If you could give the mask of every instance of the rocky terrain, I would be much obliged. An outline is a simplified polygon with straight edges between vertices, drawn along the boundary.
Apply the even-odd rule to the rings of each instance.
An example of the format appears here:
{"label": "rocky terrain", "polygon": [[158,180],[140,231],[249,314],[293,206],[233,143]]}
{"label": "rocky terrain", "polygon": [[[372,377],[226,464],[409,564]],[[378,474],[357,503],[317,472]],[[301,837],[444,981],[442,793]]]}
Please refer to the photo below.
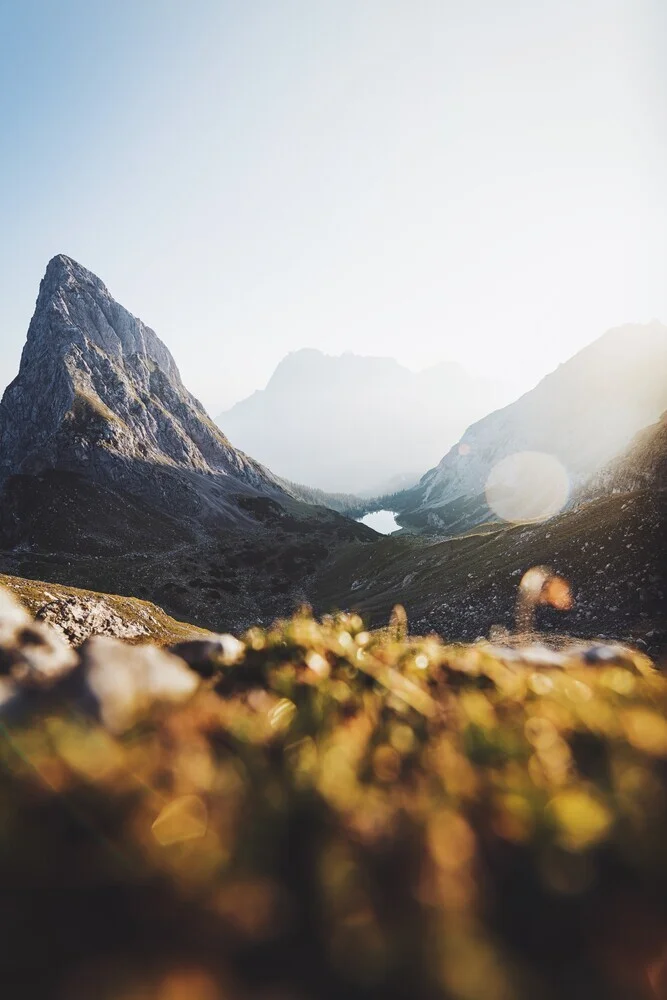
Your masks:
{"label": "rocky terrain", "polygon": [[[0,457],[0,482],[15,474],[31,475],[47,469],[84,471],[89,479],[126,488],[145,497],[152,506],[185,517],[195,510],[200,518],[221,515],[240,522],[247,518],[229,494],[240,490],[282,493],[279,483],[267,470],[231,446],[194,397],[184,387],[172,356],[153,331],[119,305],[97,277],[63,254],[51,259],[43,278],[16,379],[8,387],[0,404],[0,427],[3,445]],[[217,487],[202,490],[202,477]]]}
{"label": "rocky terrain", "polygon": [[47,624],[71,645],[78,646],[93,635],[104,635],[138,643],[151,642],[161,645],[207,637],[212,633],[186,623],[174,620],[155,604],[134,598],[98,593],[60,585],[0,574],[0,586],[15,596],[38,621]]}
{"label": "rocky terrain", "polygon": [[[566,616],[543,608],[542,628],[591,637],[599,634],[636,641],[655,651],[665,646],[665,456],[667,452],[664,420],[644,430],[628,445],[632,432],[659,413],[665,397],[664,364],[667,330],[657,325],[636,329],[631,351],[627,327],[604,336],[514,404],[473,425],[452,452],[413,490],[395,497],[401,520],[414,534],[382,539],[350,518],[363,512],[353,496],[327,494],[283,481],[232,446],[182,384],[173,359],[154,333],[116,304],[100,281],[68,258],[58,256],[47,268],[18,374],[0,404],[0,430],[3,442],[0,487],[0,571],[18,580],[47,582],[53,596],[32,609],[75,645],[94,632],[138,639],[174,630],[163,614],[205,630],[237,632],[250,625],[267,623],[307,601],[323,612],[354,607],[373,625],[384,622],[396,601],[404,604],[413,627],[467,641],[512,624],[516,580],[532,565],[547,564],[570,581],[576,601]],[[592,466],[598,470],[564,511],[543,523],[494,524],[481,485],[496,460],[518,447],[551,449],[576,483]],[[142,602],[153,602],[165,611],[137,614]],[[585,394],[597,382],[603,387],[590,405]],[[86,596],[61,591],[63,587],[82,587]]]}
{"label": "rocky terrain", "polygon": [[[99,278],[67,256],[59,255],[51,260],[42,281],[17,376],[7,388],[0,403],[0,485],[20,493],[22,508],[33,492],[45,493],[26,478],[52,472],[85,480],[86,488],[127,492],[145,517],[167,516],[185,532],[188,525],[236,528],[251,532],[267,510],[272,523],[276,509],[300,518],[328,518],[334,530],[344,522],[322,506],[327,494],[286,482],[233,446],[183,384],[173,357],[154,332],[115,301]],[[344,506],[347,498],[339,498],[338,506]],[[6,526],[13,518],[5,512]],[[145,531],[147,540],[156,532]]]}
{"label": "rocky terrain", "polygon": [[598,496],[613,493],[634,491],[644,489],[659,490],[667,490],[667,411],[660,420],[639,432],[628,447],[611,461],[588,483],[580,499],[585,500]]}
{"label": "rocky terrain", "polygon": [[333,357],[317,350],[305,349],[291,353],[279,364],[267,385],[219,416],[216,421],[230,439],[285,478],[327,491],[376,495],[412,485],[440,456],[444,448],[455,442],[471,422],[486,414],[508,398],[501,385],[472,376],[457,364],[442,364],[415,374],[390,358],[358,356],[350,353]]}
{"label": "rocky terrain", "polygon": [[515,402],[473,424],[437,465],[423,476],[418,485],[394,498],[394,509],[400,511],[399,523],[412,529],[454,535],[495,518],[486,500],[485,487],[490,473],[505,457],[518,452],[542,452],[557,460],[569,480],[570,497],[575,497],[589,480],[628,447],[636,434],[657,420],[667,408],[667,328],[655,322],[642,326],[625,326],[610,331],[561,366]]}
{"label": "rocky terrain", "polygon": [[409,535],[385,538],[362,552],[351,548],[336,555],[315,582],[314,602],[317,609],[352,607],[372,626],[385,620],[397,600],[406,606],[410,626],[419,632],[433,631],[452,640],[472,641],[490,633],[494,626],[513,628],[516,583],[531,566],[547,564],[570,582],[574,596],[573,608],[564,614],[547,608],[540,611],[540,627],[544,632],[625,639],[656,651],[667,648],[667,533],[667,493],[647,490],[601,497],[539,525],[488,525],[454,538],[440,540]]}
{"label": "rocky terrain", "polygon": [[48,263],[17,376],[7,389],[0,405],[0,569],[10,574],[157,601],[170,613],[205,627],[239,628],[265,616],[286,612],[303,598],[303,584],[327,554],[341,542],[373,539],[375,533],[327,508],[303,501],[295,490],[231,445],[183,384],[172,356],[153,332],[114,300],[99,278],[62,254]]}

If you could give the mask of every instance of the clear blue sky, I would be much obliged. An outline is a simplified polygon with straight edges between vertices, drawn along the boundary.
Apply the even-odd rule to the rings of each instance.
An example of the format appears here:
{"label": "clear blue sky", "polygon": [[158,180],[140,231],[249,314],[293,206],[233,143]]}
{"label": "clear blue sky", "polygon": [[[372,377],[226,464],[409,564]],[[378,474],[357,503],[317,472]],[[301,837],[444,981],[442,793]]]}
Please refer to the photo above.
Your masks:
{"label": "clear blue sky", "polygon": [[0,383],[13,378],[43,269],[51,255],[65,251],[99,274],[120,301],[154,327],[174,353],[188,384],[214,412],[262,385],[285,352],[305,346],[391,355],[415,368],[447,359],[528,384],[613,324],[667,317],[667,161],[666,4],[655,0],[221,0],[0,0]]}

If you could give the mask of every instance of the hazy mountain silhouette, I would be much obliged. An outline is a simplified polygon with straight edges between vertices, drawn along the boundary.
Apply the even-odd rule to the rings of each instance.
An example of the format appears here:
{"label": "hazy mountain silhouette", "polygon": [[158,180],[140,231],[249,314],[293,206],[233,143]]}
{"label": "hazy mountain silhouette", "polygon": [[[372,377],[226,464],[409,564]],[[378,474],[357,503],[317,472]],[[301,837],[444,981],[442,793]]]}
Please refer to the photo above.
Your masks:
{"label": "hazy mountain silhouette", "polygon": [[625,450],[638,432],[654,422],[667,407],[667,327],[655,322],[644,325],[627,325],[609,331],[543,379],[531,392],[470,426],[434,469],[426,473],[414,489],[406,491],[400,501],[400,524],[447,534],[455,534],[495,517],[484,493],[489,475],[501,460],[519,452],[537,452],[553,456],[567,473],[570,497],[574,497],[594,475]]}
{"label": "hazy mountain silhouette", "polygon": [[433,463],[446,445],[456,440],[470,423],[508,398],[501,385],[471,376],[457,364],[442,364],[415,374],[391,358],[361,356],[349,353],[333,357],[312,348],[289,353],[280,363],[266,386],[218,416],[217,423],[235,445],[250,453],[285,478],[329,491],[375,494],[410,486],[429,464]]}

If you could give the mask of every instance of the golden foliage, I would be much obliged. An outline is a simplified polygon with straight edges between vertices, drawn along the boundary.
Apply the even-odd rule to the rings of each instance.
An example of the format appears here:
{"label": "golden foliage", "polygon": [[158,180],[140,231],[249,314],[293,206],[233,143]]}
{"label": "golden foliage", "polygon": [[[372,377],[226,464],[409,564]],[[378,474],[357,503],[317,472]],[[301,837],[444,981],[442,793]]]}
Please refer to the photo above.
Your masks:
{"label": "golden foliage", "polygon": [[[101,1000],[121,1000],[151,969],[143,997],[304,996],[503,998],[568,995],[558,972],[564,967],[591,997],[602,998],[622,954],[629,995],[640,996],[667,943],[667,828],[667,681],[640,655],[629,651],[614,665],[586,663],[575,649],[555,657],[530,647],[516,650],[479,642],[469,647],[398,635],[398,627],[370,634],[357,616],[339,615],[319,623],[304,612],[269,629],[254,628],[244,636],[233,665],[223,665],[182,704],[142,704],[142,717],[108,729],[64,690],[29,700],[2,723],[0,787],[0,877],[30,893],[31,910],[16,914],[10,945],[26,956],[46,924],[67,957],[52,958],[61,996],[75,1000],[80,964],[113,961],[128,974],[99,988]],[[624,952],[611,925],[626,913],[627,899],[652,936],[646,950]],[[65,943],[84,931],[87,954],[76,958]],[[131,948],[119,913],[136,928]],[[99,916],[113,893],[116,916]]]}

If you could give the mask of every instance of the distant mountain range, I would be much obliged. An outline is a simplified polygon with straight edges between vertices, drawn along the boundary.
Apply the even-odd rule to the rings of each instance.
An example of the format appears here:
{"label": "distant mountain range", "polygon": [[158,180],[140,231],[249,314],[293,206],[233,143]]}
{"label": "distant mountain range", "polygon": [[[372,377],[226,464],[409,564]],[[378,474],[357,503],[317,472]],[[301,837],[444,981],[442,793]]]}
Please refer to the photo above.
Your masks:
{"label": "distant mountain range", "polygon": [[[512,631],[517,583],[531,566],[546,564],[570,580],[576,600],[566,616],[545,608],[539,613],[538,627],[548,631],[638,641],[657,651],[667,646],[667,414],[659,416],[667,407],[667,328],[657,323],[614,329],[563,365],[518,401],[472,425],[435,468],[424,475],[417,487],[387,499],[410,534],[388,537],[361,554],[349,548],[338,553],[315,581],[315,604],[322,609],[345,603],[359,611],[371,624],[384,622],[396,600],[405,605],[411,626],[418,632],[436,631],[452,638],[471,640],[487,634],[493,625]],[[542,522],[507,524],[488,505],[485,486],[492,470],[519,451],[554,458],[570,480],[570,498],[564,496],[565,508]],[[504,484],[508,494],[517,487],[539,494],[545,484],[524,475]]]}
{"label": "distant mountain range", "polygon": [[391,358],[361,356],[349,353],[334,357],[312,349],[296,350],[281,361],[267,385],[217,417],[217,423],[233,443],[288,479],[327,491],[372,495],[397,490],[413,484],[427,467],[435,462],[445,446],[455,441],[472,422],[507,400],[507,390],[499,383],[473,377],[457,364],[441,364],[415,374]]}
{"label": "distant mountain range", "polygon": [[[565,620],[547,609],[538,622],[543,629],[642,640],[654,648],[667,646],[667,416],[667,329],[657,323],[611,330],[515,402],[474,423],[419,484],[388,499],[407,531],[384,539],[352,519],[378,503],[293,484],[230,443],[183,384],[172,356],[154,333],[115,301],[100,280],[67,256],[52,259],[43,279],[18,374],[0,402],[0,574],[84,588],[88,618],[116,621],[117,612],[102,595],[117,594],[153,601],[174,617],[204,628],[233,631],[283,615],[306,599],[321,611],[357,607],[372,625],[384,623],[394,603],[404,603],[414,629],[439,631],[451,638],[473,639],[495,625],[512,628],[517,583],[530,565],[548,564],[571,580],[576,604]],[[430,414],[439,434],[438,398],[450,384],[449,404],[475,387],[450,366],[416,376],[387,359],[330,358],[308,350],[289,357],[265,389],[234,410],[253,412],[268,441],[293,446],[295,461],[316,461],[332,486],[343,474],[401,476],[403,459],[390,460],[416,432],[415,407]],[[561,469],[569,494],[562,497],[564,509],[542,523],[502,523],[489,505],[485,488],[493,469],[519,451],[546,456]],[[73,595],[55,596],[49,614],[72,607]],[[522,478],[524,494],[545,483]],[[280,407],[289,403],[287,417],[279,424]],[[328,413],[334,428],[325,433]]]}
{"label": "distant mountain range", "polygon": [[[426,473],[415,488],[405,491],[396,501],[402,526],[444,534],[457,534],[497,517],[488,504],[485,488],[491,472],[507,457],[522,452],[542,453],[557,459],[569,482],[569,496],[574,499],[586,484],[628,447],[635,435],[656,421],[667,408],[667,327],[656,322],[644,325],[630,325],[611,330],[562,365],[521,398],[473,424],[433,469]],[[536,477],[542,475],[541,466],[536,467]],[[510,492],[512,482],[504,484]]]}

